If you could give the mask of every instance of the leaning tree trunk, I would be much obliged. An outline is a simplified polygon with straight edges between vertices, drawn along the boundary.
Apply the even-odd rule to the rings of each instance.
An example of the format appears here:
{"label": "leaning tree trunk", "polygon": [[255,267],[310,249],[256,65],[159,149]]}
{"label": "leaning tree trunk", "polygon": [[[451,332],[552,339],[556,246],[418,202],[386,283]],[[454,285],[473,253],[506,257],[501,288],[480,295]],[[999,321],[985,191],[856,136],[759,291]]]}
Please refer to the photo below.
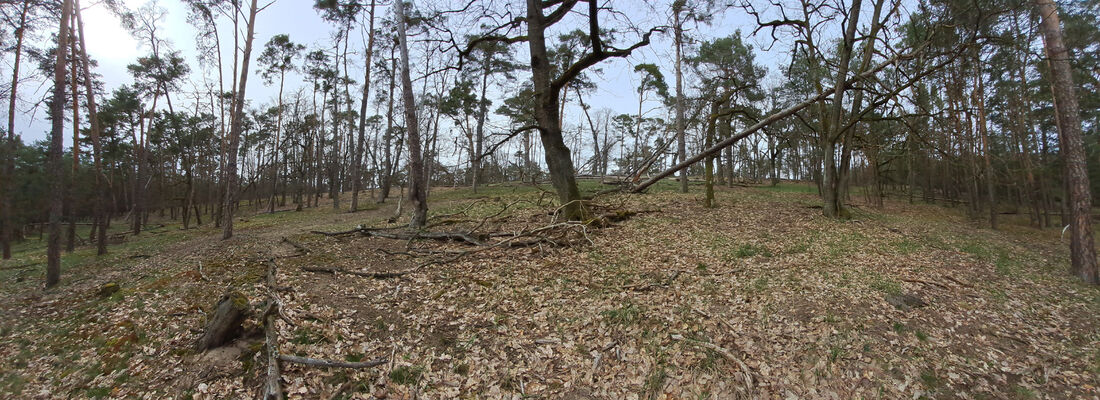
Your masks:
{"label": "leaning tree trunk", "polygon": [[1037,0],[1036,7],[1041,19],[1040,27],[1044,37],[1045,47],[1051,72],[1051,82],[1060,137],[1061,147],[1065,159],[1064,168],[1070,213],[1071,247],[1072,272],[1085,281],[1092,284],[1100,284],[1100,279],[1091,224],[1091,197],[1078,101],[1076,97],[1069,52],[1063,41],[1057,8],[1052,0]]}
{"label": "leaning tree trunk", "polygon": [[[109,188],[103,186],[102,177],[101,130],[96,101],[91,79],[84,79],[85,88],[86,104],[88,112],[93,153],[94,193],[93,219],[95,220],[97,255],[103,255],[107,253],[106,246],[107,227],[109,223],[109,216],[105,210]],[[74,0],[74,13],[77,23],[79,37],[81,66],[85,77],[91,77],[89,59],[87,55],[82,16],[79,0]]]}

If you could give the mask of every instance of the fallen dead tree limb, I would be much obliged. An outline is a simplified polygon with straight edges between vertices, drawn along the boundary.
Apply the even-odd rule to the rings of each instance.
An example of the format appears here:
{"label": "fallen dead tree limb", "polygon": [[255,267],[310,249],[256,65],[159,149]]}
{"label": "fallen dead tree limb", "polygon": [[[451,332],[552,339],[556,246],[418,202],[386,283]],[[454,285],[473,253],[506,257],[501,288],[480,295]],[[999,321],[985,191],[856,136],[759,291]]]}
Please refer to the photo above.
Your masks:
{"label": "fallen dead tree limb", "polygon": [[[265,336],[265,347],[267,355],[267,371],[263,391],[265,400],[279,400],[283,399],[281,384],[281,376],[278,362],[279,358],[278,349],[278,337],[276,329],[276,319],[279,314],[280,303],[273,292],[269,291],[267,307],[263,315]],[[277,265],[273,259],[268,259],[269,265],[267,276],[267,286],[273,290],[277,287],[276,282],[276,271]]]}
{"label": "fallen dead tree limb", "polygon": [[683,337],[681,334],[672,334],[671,338],[675,340],[680,341],[705,348],[714,351],[730,361],[738,365],[742,372],[747,391],[751,393],[753,386],[753,380],[752,373],[748,366],[739,358],[732,354],[729,350],[711,343]]}
{"label": "fallen dead tree limb", "polygon": [[662,282],[658,282],[646,284],[638,284],[623,286],[622,289],[625,290],[631,290],[637,292],[643,292],[651,290],[657,288],[662,287],[666,287],[670,286],[673,281],[680,276],[683,271],[681,270],[676,270],[672,275]]}
{"label": "fallen dead tree limb", "polygon": [[283,237],[281,242],[289,244],[296,249],[299,253],[304,254],[310,253],[311,251],[309,248],[297,242],[286,237]]}
{"label": "fallen dead tree limb", "polygon": [[374,367],[388,363],[388,360],[384,358],[363,362],[344,362],[311,358],[301,357],[282,354],[278,356],[279,360],[291,363],[313,366],[331,368],[346,368],[357,369]]}
{"label": "fallen dead tree limb", "polygon": [[387,230],[381,229],[362,227],[358,227],[352,230],[335,232],[311,231],[311,233],[329,236],[344,236],[358,233],[363,236],[372,237],[376,237],[399,240],[409,240],[426,239],[444,241],[454,241],[463,242],[483,247],[484,243],[478,238],[471,234],[462,232],[428,232],[406,231],[398,231],[392,232]]}
{"label": "fallen dead tree limb", "polygon": [[431,264],[422,264],[422,265],[405,270],[392,272],[371,272],[351,270],[333,267],[311,266],[304,266],[300,268],[304,271],[319,273],[325,273],[332,274],[341,273],[375,279],[384,279],[400,277],[416,271],[425,266],[430,265]]}

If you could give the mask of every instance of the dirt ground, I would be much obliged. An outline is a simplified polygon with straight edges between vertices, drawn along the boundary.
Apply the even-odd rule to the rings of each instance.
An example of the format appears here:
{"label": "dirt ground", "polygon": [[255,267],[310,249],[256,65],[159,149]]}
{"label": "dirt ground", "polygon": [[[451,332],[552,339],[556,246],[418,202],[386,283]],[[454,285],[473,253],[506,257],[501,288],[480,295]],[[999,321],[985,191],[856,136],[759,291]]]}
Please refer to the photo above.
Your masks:
{"label": "dirt ground", "polygon": [[[231,288],[247,294],[258,317],[269,294],[281,298],[285,317],[276,322],[282,354],[349,362],[387,359],[384,365],[366,369],[331,369],[282,363],[283,388],[290,399],[490,399],[969,398],[1100,398],[1100,288],[1085,286],[1067,274],[1068,250],[1055,229],[1042,231],[1009,222],[994,232],[949,207],[888,201],[885,208],[856,207],[849,222],[822,218],[818,198],[803,185],[785,184],[777,188],[745,187],[718,190],[718,208],[703,209],[700,193],[679,194],[662,187],[647,195],[610,195],[596,199],[608,209],[642,212],[603,228],[570,226],[566,236],[524,246],[482,248],[458,242],[414,241],[352,235],[326,236],[310,232],[386,226],[395,209],[393,202],[355,213],[333,211],[330,201],[302,212],[248,215],[239,222],[236,237],[225,242],[211,225],[184,231],[172,221],[112,248],[109,256],[95,258],[94,249],[82,247],[65,258],[61,287],[42,291],[42,255],[32,242],[0,266],[0,398],[177,398],[194,399],[257,398],[266,371],[260,318],[246,320],[246,339],[200,355],[191,349],[218,297]],[[474,195],[467,189],[435,189],[430,204],[436,231],[524,232],[554,223],[547,194],[532,187],[495,186]],[[344,272],[411,272],[398,278],[374,279]],[[275,294],[264,284],[271,258],[277,266]],[[106,297],[96,292],[106,282],[116,282],[122,289]],[[305,271],[317,267],[341,269],[336,274]],[[310,251],[304,253],[282,239],[287,238]]]}

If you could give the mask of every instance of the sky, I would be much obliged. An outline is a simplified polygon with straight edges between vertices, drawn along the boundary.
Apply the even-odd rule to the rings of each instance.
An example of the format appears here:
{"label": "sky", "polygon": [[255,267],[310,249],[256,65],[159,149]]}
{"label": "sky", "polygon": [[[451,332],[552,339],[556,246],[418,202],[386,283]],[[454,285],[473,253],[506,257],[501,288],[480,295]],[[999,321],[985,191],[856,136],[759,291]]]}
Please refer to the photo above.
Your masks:
{"label": "sky", "polygon": [[[254,105],[273,102],[278,87],[265,85],[256,72],[255,58],[272,35],[287,33],[293,42],[331,48],[333,27],[322,19],[312,6],[313,0],[277,0],[257,17],[251,76],[246,94]],[[638,77],[633,71],[634,64],[646,62],[657,64],[665,76],[670,88],[674,87],[673,51],[671,34],[655,34],[651,45],[640,49],[629,58],[607,60],[597,66],[602,72],[594,77],[598,88],[586,101],[596,110],[603,108],[611,109],[613,114],[636,114],[638,106],[636,88]],[[149,49],[133,37],[121,24],[119,19],[98,2],[85,2],[84,16],[89,55],[100,63],[94,72],[101,74],[108,92],[133,81],[126,67],[140,57],[149,53]],[[170,47],[179,50],[193,68],[189,78],[192,82],[201,83],[204,75],[195,62],[195,30],[187,21],[187,10],[179,0],[161,0],[154,3],[165,10],[165,16],[158,26],[159,34],[168,40]],[[628,20],[642,29],[667,23],[667,4],[660,2],[648,5],[638,1],[619,0],[610,2]],[[704,39],[728,36],[740,29],[748,33],[754,28],[753,21],[742,11],[733,9],[719,15],[710,25],[689,27],[691,35]],[[771,37],[763,34],[756,37],[746,37],[746,42],[757,48],[757,61],[767,67],[770,81],[777,80],[785,58],[786,44],[771,45]],[[16,131],[27,142],[46,139],[49,127],[45,109],[41,107],[32,113],[17,113]],[[579,107],[573,101],[566,109],[566,127],[579,125],[583,117]],[[657,101],[649,101],[645,107],[647,116],[665,116]],[[566,19],[561,25],[570,30],[584,27],[581,18]],[[146,4],[149,0],[124,0],[126,6],[134,10]],[[286,84],[288,91],[303,84],[299,76],[291,76]],[[526,61],[525,44],[514,45],[518,61]],[[620,17],[601,14],[604,25],[613,25]],[[50,85],[41,84],[37,94],[32,89],[30,96],[42,97]],[[361,77],[360,66],[353,66],[350,75]],[[231,61],[231,49],[225,46],[222,56]],[[356,49],[357,32],[352,35],[352,52]],[[231,33],[231,27],[223,27],[223,37]],[[503,85],[497,85],[494,92],[501,96]],[[503,123],[498,118],[494,126],[504,130]],[[529,74],[520,73],[516,79],[529,79]],[[379,8],[380,16],[388,12],[385,8]],[[623,42],[635,39],[625,34]],[[66,137],[66,148],[70,145],[71,137]],[[194,86],[185,83],[185,90]],[[9,68],[11,61],[7,60],[5,66]],[[414,72],[418,68],[414,58]],[[494,104],[501,104],[499,96]]]}

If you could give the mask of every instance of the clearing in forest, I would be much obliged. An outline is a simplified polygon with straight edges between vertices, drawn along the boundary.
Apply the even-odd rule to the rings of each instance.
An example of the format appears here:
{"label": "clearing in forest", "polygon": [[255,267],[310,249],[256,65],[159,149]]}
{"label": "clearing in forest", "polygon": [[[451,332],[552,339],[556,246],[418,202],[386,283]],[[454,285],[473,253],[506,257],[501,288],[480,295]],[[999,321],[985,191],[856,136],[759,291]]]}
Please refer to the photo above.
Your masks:
{"label": "clearing in forest", "polygon": [[[263,315],[265,299],[278,297],[282,311],[273,320],[281,354],[353,363],[384,359],[380,366],[356,369],[328,368],[281,362],[281,384],[288,398],[398,399],[481,398],[655,399],[714,398],[1093,398],[1100,384],[1100,291],[1067,274],[1067,250],[1057,233],[1007,224],[995,232],[978,226],[948,207],[890,202],[882,209],[856,207],[850,222],[821,217],[819,198],[803,184],[719,189],[716,209],[704,209],[699,194],[676,194],[670,181],[643,195],[598,196],[598,221],[574,225],[554,220],[550,196],[531,186],[490,186],[475,195],[467,189],[433,189],[429,231],[467,234],[410,240],[393,227],[394,201],[360,213],[337,212],[328,207],[245,216],[232,240],[222,241],[212,226],[183,231],[171,222],[111,248],[111,254],[98,260],[87,247],[65,256],[62,285],[42,291],[42,247],[33,240],[20,246],[15,258],[1,264],[0,393],[9,398],[255,398],[267,379]],[[241,291],[251,302],[243,340],[198,355],[191,349],[217,299],[230,288]],[[117,292],[99,293],[109,281],[118,284]],[[586,181],[588,193],[602,188]]]}

